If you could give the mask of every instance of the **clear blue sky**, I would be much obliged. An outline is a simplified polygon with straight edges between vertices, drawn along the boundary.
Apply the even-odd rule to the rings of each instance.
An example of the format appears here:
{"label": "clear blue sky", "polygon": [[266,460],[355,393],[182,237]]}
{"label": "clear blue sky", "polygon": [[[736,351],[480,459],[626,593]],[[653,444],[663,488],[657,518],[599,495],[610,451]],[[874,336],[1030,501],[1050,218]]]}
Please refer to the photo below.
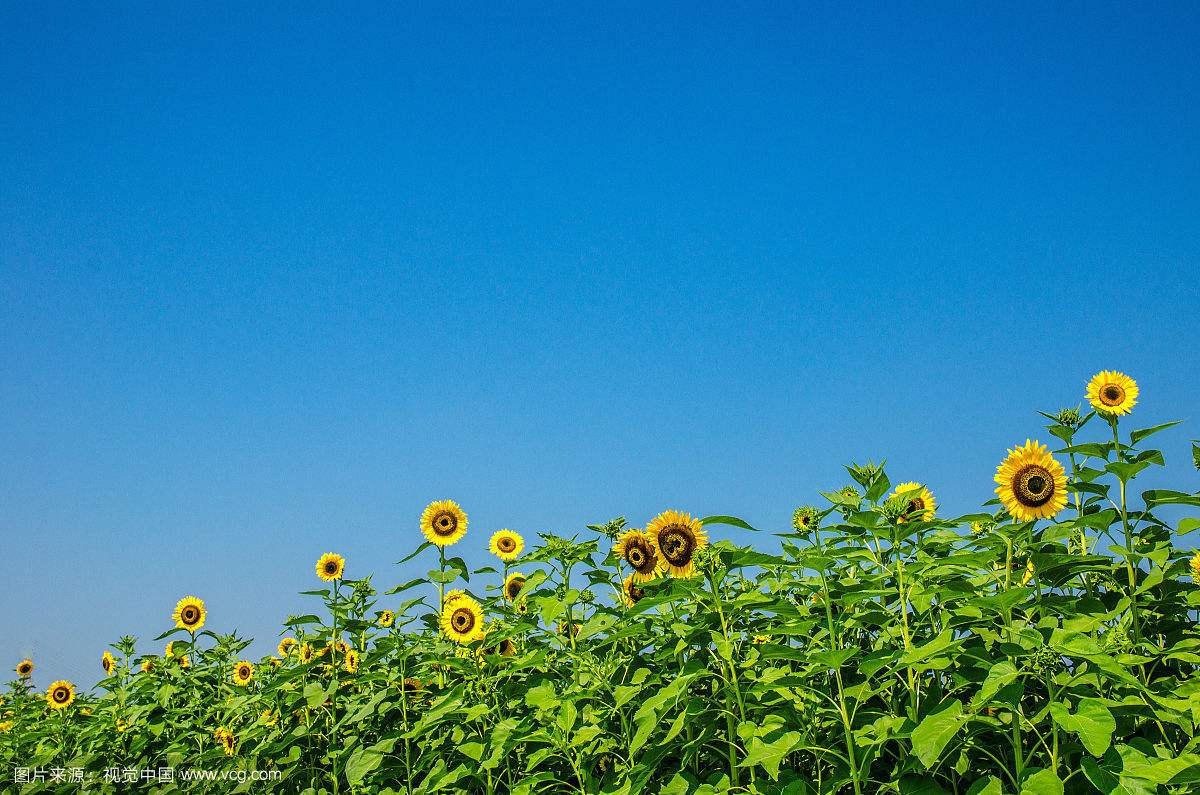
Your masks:
{"label": "clear blue sky", "polygon": [[1122,368],[1142,384],[1137,425],[1183,417],[1191,424],[1162,438],[1176,486],[1197,489],[1186,439],[1200,437],[1197,282],[1200,253],[1200,23],[1194,6],[908,4],[738,5],[450,5],[262,8],[4,3],[0,19],[0,524],[7,560],[0,586],[0,659],[6,669],[32,650],[40,686],[61,674],[93,682],[105,644],[129,631],[152,651],[177,597],[193,592],[209,602],[209,627],[259,636],[254,653],[267,653],[286,614],[312,608],[313,562],[328,549],[347,555],[349,576],[373,573],[384,588],[427,570],[435,559],[394,567],[415,546],[420,509],[432,498],[457,498],[470,514],[471,534],[454,550],[481,564],[486,536],[497,527],[570,532],[623,513],[638,525],[663,508],[739,515],[762,528],[785,528],[794,506],[844,482],[843,462],[886,456],[893,479],[925,480],[952,515],[990,498],[994,468],[1005,447],[1040,433],[1036,411],[1077,404],[1093,371]]}

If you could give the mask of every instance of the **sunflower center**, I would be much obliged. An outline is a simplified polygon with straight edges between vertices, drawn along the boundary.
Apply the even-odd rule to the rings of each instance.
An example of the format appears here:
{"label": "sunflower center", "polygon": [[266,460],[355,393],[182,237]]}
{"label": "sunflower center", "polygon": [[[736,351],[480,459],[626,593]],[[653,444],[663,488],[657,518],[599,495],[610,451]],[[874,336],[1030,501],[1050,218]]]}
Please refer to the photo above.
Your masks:
{"label": "sunflower center", "polygon": [[924,511],[925,505],[922,498],[915,498],[909,502],[906,513],[918,513]]}
{"label": "sunflower center", "polygon": [[524,580],[514,580],[509,583],[508,590],[508,595],[510,599],[515,598],[520,592],[524,584]]}
{"label": "sunflower center", "polygon": [[325,572],[328,574],[332,574],[336,573],[337,569],[337,565],[336,561],[328,561],[325,565]]}
{"label": "sunflower center", "polygon": [[434,532],[441,536],[447,536],[451,535],[455,532],[457,525],[457,520],[455,516],[449,513],[441,513],[434,519],[433,526]]}
{"label": "sunflower center", "polygon": [[59,703],[65,703],[69,698],[70,692],[65,688],[59,687],[54,692],[54,700]]}
{"label": "sunflower center", "polygon": [[497,543],[499,549],[504,552],[511,552],[515,548],[515,544],[511,538],[506,537],[502,537]]}
{"label": "sunflower center", "polygon": [[1018,471],[1013,480],[1013,492],[1020,503],[1028,507],[1038,507],[1047,503],[1054,496],[1054,480],[1050,473],[1043,467],[1031,464]]}
{"label": "sunflower center", "polygon": [[192,606],[186,606],[181,613],[181,618],[185,624],[192,624],[198,622],[198,610]]}
{"label": "sunflower center", "polygon": [[1125,396],[1125,392],[1123,388],[1115,384],[1108,384],[1103,387],[1100,392],[1100,399],[1103,404],[1107,406],[1115,406],[1121,404],[1124,400]]}
{"label": "sunflower center", "polygon": [[475,621],[473,613],[469,610],[460,608],[452,614],[451,622],[453,627],[458,631],[462,633],[468,632],[474,627]]}
{"label": "sunflower center", "polygon": [[695,546],[695,539],[689,529],[679,526],[670,526],[659,535],[660,548],[665,559],[673,566],[683,566],[690,562]]}

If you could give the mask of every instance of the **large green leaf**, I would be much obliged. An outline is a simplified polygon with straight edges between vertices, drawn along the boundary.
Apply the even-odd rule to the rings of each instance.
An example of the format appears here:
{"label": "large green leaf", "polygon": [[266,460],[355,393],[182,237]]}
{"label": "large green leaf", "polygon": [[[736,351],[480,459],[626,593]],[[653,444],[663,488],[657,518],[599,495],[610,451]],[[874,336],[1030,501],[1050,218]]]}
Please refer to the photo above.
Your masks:
{"label": "large green leaf", "polygon": [[934,712],[924,717],[913,731],[911,737],[913,751],[922,764],[928,768],[933,766],[946,746],[963,725],[963,709],[960,701],[951,700]]}
{"label": "large green leaf", "polygon": [[1104,703],[1097,699],[1085,698],[1080,701],[1074,713],[1069,712],[1067,706],[1060,702],[1050,704],[1050,712],[1053,720],[1064,729],[1078,736],[1086,749],[1094,756],[1101,757],[1110,747],[1112,736],[1116,728],[1116,722],[1112,714]]}

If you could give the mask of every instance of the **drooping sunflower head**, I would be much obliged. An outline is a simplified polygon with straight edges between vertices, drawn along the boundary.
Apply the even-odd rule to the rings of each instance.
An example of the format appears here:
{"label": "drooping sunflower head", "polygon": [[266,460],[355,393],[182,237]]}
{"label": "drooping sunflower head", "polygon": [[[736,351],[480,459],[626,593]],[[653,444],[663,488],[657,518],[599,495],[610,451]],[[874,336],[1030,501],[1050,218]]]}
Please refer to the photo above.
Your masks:
{"label": "drooping sunflower head", "polygon": [[707,535],[700,520],[682,512],[671,510],[663,512],[647,525],[646,532],[652,540],[659,557],[658,564],[659,570],[668,572],[677,577],[691,577],[695,572],[693,561],[696,551],[708,545]]}
{"label": "drooping sunflower head", "polygon": [[473,599],[465,595],[445,605],[441,620],[441,627],[444,634],[453,641],[461,644],[465,644],[482,638],[484,633],[482,607]]}
{"label": "drooping sunflower head", "polygon": [[637,582],[646,582],[658,576],[659,554],[652,537],[646,532],[636,529],[630,529],[619,536],[614,548],[614,554],[626,562],[633,570],[633,576]]}
{"label": "drooping sunflower head", "polygon": [[279,716],[278,712],[268,709],[264,709],[260,714],[259,719],[262,724],[269,727],[275,726],[278,720]]}
{"label": "drooping sunflower head", "polygon": [[1189,566],[1192,573],[1192,576],[1195,581],[1200,582],[1200,550],[1189,560]]}
{"label": "drooping sunflower head", "polygon": [[101,667],[107,676],[111,676],[115,666],[115,658],[107,649],[103,654],[101,660]]}
{"label": "drooping sunflower head", "polygon": [[346,651],[344,657],[344,667],[347,672],[352,673],[356,673],[358,669],[360,660],[359,653],[355,650],[351,649]]}
{"label": "drooping sunflower head", "polygon": [[812,506],[806,505],[798,508],[794,511],[792,522],[793,527],[797,532],[802,533],[808,532],[815,529],[819,526],[820,516],[819,512]]}
{"label": "drooping sunflower head", "polygon": [[58,680],[51,683],[47,690],[46,699],[49,707],[54,710],[59,710],[64,709],[72,704],[75,699],[75,687],[70,681],[64,680]]}
{"label": "drooping sunflower head", "polygon": [[909,521],[932,521],[935,515],[936,507],[936,500],[930,491],[922,484],[914,482],[909,482],[898,485],[893,493],[892,497],[898,497],[902,495],[909,500],[896,521],[902,523]]}
{"label": "drooping sunflower head", "polygon": [[523,538],[516,532],[503,528],[492,535],[489,542],[489,551],[502,561],[510,562],[516,559],[521,553],[524,547]]}
{"label": "drooping sunflower head", "polygon": [[525,575],[518,572],[514,572],[509,574],[504,583],[504,598],[510,602],[515,602],[525,585],[526,581]]}
{"label": "drooping sunflower head", "polygon": [[414,693],[423,689],[424,686],[420,679],[413,677],[405,677],[402,683],[402,691],[410,693]]}
{"label": "drooping sunflower head", "polygon": [[154,667],[154,658],[145,658],[141,663],[140,668],[142,672],[147,674],[152,672]]}
{"label": "drooping sunflower head", "polygon": [[627,607],[632,607],[645,596],[643,589],[638,586],[634,578],[633,573],[625,577],[622,583],[622,597],[624,602]]}
{"label": "drooping sunflower head", "polygon": [[316,572],[319,578],[325,581],[341,580],[344,570],[345,564],[345,560],[341,555],[331,552],[327,552],[320,557],[316,564]]}
{"label": "drooping sunflower head", "polygon": [[1052,517],[1065,507],[1067,500],[1067,483],[1064,468],[1051,455],[1045,446],[1037,442],[1027,440],[1025,445],[1010,449],[1007,456],[997,469],[995,477],[997,495],[1010,514],[1019,521],[1032,521],[1038,519]]}
{"label": "drooping sunflower head", "polygon": [[1120,416],[1130,413],[1137,401],[1139,390],[1137,382],[1123,373],[1115,371],[1101,371],[1092,378],[1086,387],[1086,396],[1089,402],[1098,413],[1110,417]]}
{"label": "drooping sunflower head", "polygon": [[298,658],[303,663],[310,663],[316,655],[313,647],[310,643],[306,642],[299,647]]}
{"label": "drooping sunflower head", "polygon": [[178,663],[181,669],[186,669],[190,667],[190,660],[188,655],[183,654],[178,657]]}
{"label": "drooping sunflower head", "polygon": [[254,666],[248,661],[242,660],[235,663],[233,670],[233,683],[244,687],[251,682],[254,676]]}
{"label": "drooping sunflower head", "polygon": [[421,527],[423,535],[432,544],[443,547],[451,545],[460,540],[466,533],[468,520],[464,511],[453,500],[443,500],[430,503],[424,510],[421,519]]}
{"label": "drooping sunflower head", "polygon": [[173,612],[172,617],[177,627],[192,632],[198,631],[205,625],[206,611],[203,600],[190,595],[179,600]]}
{"label": "drooping sunflower head", "polygon": [[277,647],[277,652],[280,657],[287,657],[296,646],[298,642],[295,638],[289,637],[284,637],[279,643]]}
{"label": "drooping sunflower head", "polygon": [[28,678],[32,673],[34,669],[34,664],[31,659],[25,658],[20,661],[15,668],[15,671],[20,678]]}
{"label": "drooping sunflower head", "polygon": [[383,610],[378,613],[377,622],[378,625],[385,628],[389,628],[393,626],[395,619],[395,615],[393,611],[389,610]]}
{"label": "drooping sunflower head", "polygon": [[227,756],[232,756],[236,746],[236,739],[233,733],[227,728],[223,726],[214,731],[214,739],[221,745],[222,745]]}

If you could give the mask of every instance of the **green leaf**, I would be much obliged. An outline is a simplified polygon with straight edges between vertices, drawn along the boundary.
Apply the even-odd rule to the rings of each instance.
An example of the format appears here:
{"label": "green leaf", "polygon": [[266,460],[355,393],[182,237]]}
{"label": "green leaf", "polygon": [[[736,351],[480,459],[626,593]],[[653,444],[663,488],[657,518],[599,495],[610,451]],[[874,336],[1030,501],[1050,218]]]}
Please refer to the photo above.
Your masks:
{"label": "green leaf", "polygon": [[1057,724],[1067,731],[1077,735],[1088,752],[1097,757],[1101,757],[1110,747],[1113,733],[1116,729],[1116,721],[1107,707],[1099,699],[1085,699],[1080,700],[1074,713],[1070,713],[1065,704],[1058,702],[1050,704],[1051,717]]}
{"label": "green leaf", "polygon": [[751,739],[745,758],[739,763],[737,767],[749,767],[760,764],[767,772],[772,781],[777,781],[782,760],[802,739],[802,735],[796,731],[790,731],[770,743],[766,743],[757,737]]}
{"label": "green leaf", "polygon": [[939,757],[945,747],[963,724],[961,701],[951,700],[938,711],[926,716],[912,732],[911,739],[914,753],[926,768],[932,767]]}
{"label": "green leaf", "polygon": [[1159,505],[1172,504],[1196,506],[1200,507],[1200,496],[1171,490],[1147,490],[1141,495],[1148,509]]}
{"label": "green leaf", "polygon": [[1020,793],[1024,795],[1064,795],[1064,785],[1054,770],[1042,769],[1026,777],[1022,782]]}
{"label": "green leaf", "polygon": [[985,779],[980,779],[973,783],[966,793],[966,795],[1003,795],[1003,791],[1000,779],[994,776],[989,776]]}
{"label": "green leaf", "polygon": [[722,515],[715,515],[701,519],[702,525],[717,524],[733,526],[752,531],[759,532],[759,530],[737,517]]}
{"label": "green leaf", "polygon": [[308,707],[313,708],[323,703],[326,697],[326,690],[319,684],[315,683],[311,683],[305,686],[303,693]]}
{"label": "green leaf", "polygon": [[1159,431],[1181,424],[1182,421],[1174,421],[1143,429],[1135,430],[1130,433],[1130,441],[1131,445],[1136,445],[1142,440]]}

